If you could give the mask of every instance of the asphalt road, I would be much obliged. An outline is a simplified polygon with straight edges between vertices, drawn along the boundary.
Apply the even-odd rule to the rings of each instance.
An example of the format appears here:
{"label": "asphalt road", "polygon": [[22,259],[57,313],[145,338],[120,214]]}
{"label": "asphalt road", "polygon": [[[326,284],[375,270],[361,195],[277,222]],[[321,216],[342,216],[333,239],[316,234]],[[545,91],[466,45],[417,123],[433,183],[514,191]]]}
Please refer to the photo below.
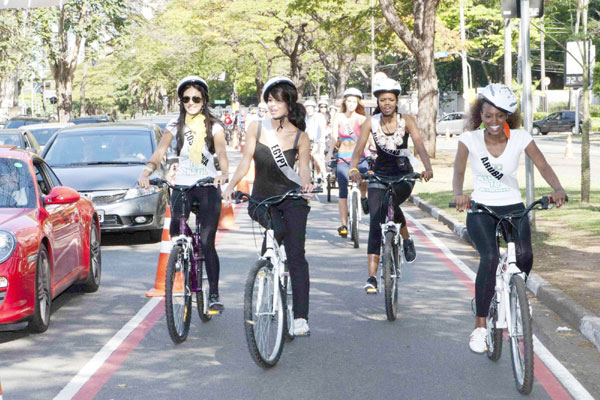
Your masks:
{"label": "asphalt road", "polygon": [[[419,258],[406,269],[401,286],[399,319],[393,323],[386,320],[383,295],[366,296],[362,289],[366,277],[366,242],[368,231],[367,218],[361,223],[361,249],[353,249],[350,241],[337,237],[337,205],[314,201],[309,220],[307,251],[311,275],[310,336],[286,344],[278,366],[266,372],[255,365],[248,354],[243,328],[243,288],[246,276],[257,255],[252,226],[243,205],[236,218],[241,230],[220,233],[218,245],[221,263],[221,297],[227,309],[223,315],[203,324],[194,312],[189,338],[178,346],[169,339],[164,316],[164,301],[145,298],[145,292],[153,286],[160,244],[145,243],[141,235],[104,235],[102,250],[103,277],[100,291],[89,295],[73,289],[54,300],[50,330],[42,335],[30,335],[24,332],[0,333],[0,378],[4,399],[43,399],[62,398],[133,399],[203,398],[212,399],[274,399],[319,398],[336,399],[392,398],[415,399],[522,398],[515,389],[508,346],[497,363],[469,351],[468,340],[474,320],[471,310],[472,282],[437,245],[437,239],[471,270],[477,265],[472,248],[458,241],[447,229],[412,206],[407,206]],[[600,397],[600,358],[597,351],[580,334],[557,330],[564,325],[555,315],[534,301],[534,330],[537,352],[547,351],[555,356],[536,359],[536,379],[530,399]],[[550,370],[560,375],[560,383]]]}

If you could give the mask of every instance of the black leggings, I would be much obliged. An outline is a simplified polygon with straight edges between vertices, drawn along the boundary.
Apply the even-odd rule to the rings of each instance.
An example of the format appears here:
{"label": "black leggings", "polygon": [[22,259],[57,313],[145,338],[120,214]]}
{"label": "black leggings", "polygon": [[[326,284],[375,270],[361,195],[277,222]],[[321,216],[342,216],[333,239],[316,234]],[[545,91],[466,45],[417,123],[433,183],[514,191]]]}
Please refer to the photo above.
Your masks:
{"label": "black leggings", "polygon": [[[382,209],[381,204],[382,197],[385,191],[380,184],[369,184],[368,191],[368,198],[370,214],[370,227],[367,254],[380,254],[382,235],[380,224],[385,223],[385,219],[387,215],[387,209]],[[394,218],[396,223],[400,223],[402,227],[406,226],[406,220],[400,206],[410,195],[414,186],[414,182],[408,181],[404,181],[394,185],[394,189],[396,196],[396,204],[394,204]]]}
{"label": "black leggings", "polygon": [[[467,230],[480,255],[480,261],[475,284],[476,312],[477,317],[486,317],[495,291],[496,279],[496,272],[499,260],[495,227],[498,222],[493,217],[484,214],[468,213],[467,218]],[[517,264],[520,269],[527,274],[532,270],[533,259],[530,228],[528,218],[513,219],[513,236],[515,241]],[[512,212],[523,210],[525,206],[521,203],[505,206],[487,206],[499,215],[505,215]]]}
{"label": "black leggings", "polygon": [[[272,225],[276,239],[279,244],[283,242],[286,252],[288,267],[292,283],[293,295],[293,309],[295,318],[303,318],[308,320],[310,283],[309,282],[309,266],[305,256],[305,243],[307,219],[310,208],[306,200],[302,199],[287,199],[272,208]],[[266,213],[266,207],[249,204],[248,211],[251,218],[266,228],[268,220]],[[262,252],[264,253],[266,244],[263,242]]]}
{"label": "black leggings", "polygon": [[[215,239],[221,211],[221,191],[213,186],[203,186],[192,189],[188,194],[185,204],[185,218],[189,218],[191,207],[191,202],[198,203],[198,208],[200,211],[196,213],[196,217],[200,222],[200,240],[204,256],[207,275],[210,287],[210,294],[219,294],[218,287],[220,268],[220,264],[217,252],[215,246]],[[171,198],[171,204],[172,216],[170,226],[170,231],[171,237],[179,235],[179,222],[183,215],[184,201],[182,194],[178,191],[173,191]]]}

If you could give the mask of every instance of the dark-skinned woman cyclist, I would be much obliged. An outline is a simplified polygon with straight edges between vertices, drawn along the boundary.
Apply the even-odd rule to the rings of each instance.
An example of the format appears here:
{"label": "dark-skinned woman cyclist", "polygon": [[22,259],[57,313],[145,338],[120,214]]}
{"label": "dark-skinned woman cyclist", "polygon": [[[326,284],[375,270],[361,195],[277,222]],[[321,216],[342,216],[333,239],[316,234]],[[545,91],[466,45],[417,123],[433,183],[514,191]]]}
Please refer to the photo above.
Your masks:
{"label": "dark-skinned woman cyclist", "polygon": [[[399,177],[414,171],[409,159],[413,157],[408,148],[408,138],[410,137],[426,169],[420,174],[426,182],[433,177],[432,167],[420,133],[413,118],[398,112],[398,98],[401,89],[399,83],[389,78],[382,78],[375,81],[373,94],[377,97],[377,106],[373,116],[369,117],[361,127],[361,133],[353,153],[350,171],[350,178],[358,183],[361,179],[360,173],[357,167],[364,148],[371,135],[376,145],[377,156],[373,170],[376,174],[393,177]],[[371,212],[368,248],[368,277],[365,287],[366,293],[377,293],[377,284],[376,273],[378,268],[382,236],[380,225],[385,215],[381,208],[381,201],[385,188],[382,184],[369,182],[368,191],[369,208]],[[413,241],[410,237],[404,216],[399,205],[410,196],[415,182],[405,181],[393,186],[396,193],[395,216],[396,222],[401,224],[400,232],[403,239],[403,249],[407,263],[415,260],[416,254]]]}
{"label": "dark-skinned woman cyclist", "polygon": [[[527,131],[519,129],[521,121],[517,98],[507,86],[500,84],[491,84],[486,86],[470,109],[466,132],[460,135],[454,166],[453,189],[457,211],[463,211],[468,208],[471,199],[487,206],[500,215],[504,215],[524,209],[518,182],[516,176],[521,155],[524,151],[531,159],[545,180],[554,190],[551,196],[559,207],[565,203],[566,194],[553,170]],[[479,214],[467,214],[467,229],[481,257],[475,283],[476,323],[475,328],[470,336],[470,349],[477,353],[483,353],[486,348],[486,318],[495,289],[498,254],[496,238],[496,220],[489,215]],[[530,227],[527,219],[522,222],[515,219],[517,264],[522,271],[529,275],[533,262]],[[471,196],[462,193],[467,160],[470,160],[474,189]],[[484,128],[479,129],[483,122]]]}
{"label": "dark-skinned woman cyclist", "polygon": [[[224,199],[231,202],[233,189],[246,174],[253,158],[255,165],[255,177],[252,193],[253,197],[260,200],[283,194],[292,189],[300,188],[307,193],[312,191],[310,171],[310,141],[308,135],[304,132],[306,111],[298,101],[298,93],[295,85],[289,78],[277,77],[268,81],[263,88],[262,98],[267,104],[271,119],[254,122],[248,128],[245,146],[241,161],[224,193]],[[310,208],[306,199],[287,199],[275,205],[272,211],[272,223],[277,241],[285,246],[293,293],[294,335],[309,335],[308,319],[309,303],[309,267],[305,257],[305,243],[307,219]],[[251,217],[265,227],[265,209],[250,204],[248,210]],[[270,149],[277,145],[285,157],[285,166],[279,167]],[[298,174],[287,174],[294,166],[297,155],[298,165]]]}
{"label": "dark-skinned woman cyclist", "polygon": [[[177,139],[177,154],[179,161],[174,184],[185,186],[194,184],[197,180],[208,177],[214,177],[214,186],[206,187],[197,187],[189,192],[185,207],[181,192],[174,191],[170,202],[172,214],[170,229],[171,237],[179,233],[179,223],[185,209],[188,218],[192,202],[199,202],[202,212],[195,216],[200,219],[201,230],[200,234],[210,288],[209,295],[209,308],[214,311],[221,311],[225,308],[220,301],[218,288],[220,268],[219,258],[215,248],[215,240],[221,208],[220,185],[226,183],[229,175],[225,135],[222,123],[209,112],[208,84],[201,78],[196,76],[188,76],[179,82],[177,89],[180,105],[180,113],[166,126],[164,134],[156,150],[145,167],[138,179],[139,185],[145,188],[149,186],[149,178],[165,155],[173,138]],[[215,155],[219,162],[221,173],[218,175],[215,165]]]}

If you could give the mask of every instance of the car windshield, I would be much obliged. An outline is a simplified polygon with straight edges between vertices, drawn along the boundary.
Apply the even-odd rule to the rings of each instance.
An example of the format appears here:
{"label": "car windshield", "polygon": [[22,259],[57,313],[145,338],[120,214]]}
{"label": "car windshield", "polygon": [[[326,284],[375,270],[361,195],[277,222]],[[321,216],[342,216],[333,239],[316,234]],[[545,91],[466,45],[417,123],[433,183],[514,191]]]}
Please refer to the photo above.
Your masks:
{"label": "car windshield", "polygon": [[19,160],[11,158],[0,158],[0,208],[31,208],[35,207],[35,197],[34,182],[25,163]]}
{"label": "car windshield", "polygon": [[51,144],[44,158],[52,166],[63,166],[87,164],[120,163],[127,163],[142,164],[148,161],[152,154],[152,145],[150,132],[146,131],[112,131],[74,132],[66,132],[59,134]]}
{"label": "car windshield", "polygon": [[20,127],[24,125],[25,125],[26,122],[23,120],[11,120],[6,124],[5,129],[11,129]]}
{"label": "car windshield", "polygon": [[30,129],[30,130],[36,139],[39,145],[45,145],[52,135],[60,128],[56,127],[57,128],[48,128]]}
{"label": "car windshield", "polygon": [[0,134],[0,145],[14,145],[18,147],[18,148],[22,148],[22,142],[19,134],[15,133],[16,134]]}

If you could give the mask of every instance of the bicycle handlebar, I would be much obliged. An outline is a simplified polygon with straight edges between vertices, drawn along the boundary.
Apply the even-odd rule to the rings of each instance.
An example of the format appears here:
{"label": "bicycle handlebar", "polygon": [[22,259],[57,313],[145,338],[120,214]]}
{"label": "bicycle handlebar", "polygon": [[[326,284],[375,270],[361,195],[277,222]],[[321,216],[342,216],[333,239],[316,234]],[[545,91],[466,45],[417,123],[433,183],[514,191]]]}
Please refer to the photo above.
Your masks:
{"label": "bicycle handlebar", "polygon": [[[550,204],[554,204],[554,201],[551,196],[542,196],[542,197],[534,201],[522,211],[516,212],[506,215],[502,218],[509,218],[507,217],[519,218],[524,216],[528,214],[531,210],[535,208],[538,210],[544,210],[548,209]],[[498,219],[501,219],[496,213],[487,206],[480,203],[478,203],[473,200],[471,200],[469,204],[469,212],[476,213],[484,213],[492,216]],[[456,202],[450,202],[449,205],[450,208],[456,208]],[[566,203],[568,200],[568,195],[565,199]],[[539,205],[541,207],[535,207]]]}
{"label": "bicycle handlebar", "polygon": [[166,185],[171,189],[184,191],[189,190],[195,187],[204,186],[212,186],[214,182],[214,177],[207,177],[198,180],[193,184],[188,186],[180,185],[175,185],[164,179],[160,178],[154,178],[149,181],[150,184],[156,186],[162,185]]}
{"label": "bicycle handlebar", "polygon": [[[249,194],[244,192],[238,191],[233,191],[234,203],[240,203],[246,201],[257,204],[270,204],[268,205],[276,204],[282,201],[287,198],[300,198],[304,196],[308,193],[303,193],[300,189],[292,189],[282,195],[273,196],[261,201],[259,201],[254,198]],[[323,193],[323,188],[316,188],[309,193]]]}
{"label": "bicycle handlebar", "polygon": [[370,182],[377,182],[385,184],[392,184],[399,183],[405,181],[411,181],[420,180],[422,177],[420,173],[414,172],[404,175],[400,177],[393,177],[382,175],[377,174],[372,171],[370,171],[364,174],[361,174],[361,178]]}

